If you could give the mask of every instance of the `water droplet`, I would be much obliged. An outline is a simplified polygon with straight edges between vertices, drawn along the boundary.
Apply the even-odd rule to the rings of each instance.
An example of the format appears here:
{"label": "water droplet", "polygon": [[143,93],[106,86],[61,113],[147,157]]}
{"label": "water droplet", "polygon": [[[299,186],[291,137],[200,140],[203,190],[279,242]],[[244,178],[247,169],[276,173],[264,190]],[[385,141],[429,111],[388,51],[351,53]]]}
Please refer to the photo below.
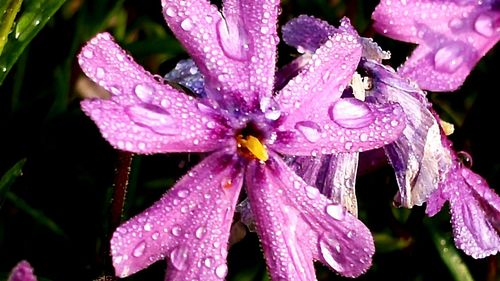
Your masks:
{"label": "water droplet", "polygon": [[6,72],[7,70],[8,69],[4,66],[1,67],[2,72]]}
{"label": "water droplet", "polygon": [[231,188],[232,186],[232,182],[231,178],[225,178],[221,180],[221,187],[225,189]]}
{"label": "water droplet", "polygon": [[144,230],[147,231],[151,231],[152,229],[152,224],[150,223],[146,223],[144,226]]}
{"label": "water droplet", "polygon": [[450,20],[448,24],[451,29],[453,30],[457,30],[462,28],[464,24],[462,19],[458,18],[454,18]]}
{"label": "water droplet", "polygon": [[175,8],[172,7],[168,7],[166,10],[166,15],[170,17],[176,16],[175,15],[176,13]]}
{"label": "water droplet", "polygon": [[460,45],[452,43],[440,48],[435,54],[434,61],[435,69],[439,71],[451,73],[455,72],[462,64],[464,60],[463,58],[462,49]]}
{"label": "water droplet", "polygon": [[326,211],[328,215],[337,220],[343,220],[345,217],[345,212],[344,208],[340,205],[336,204],[331,204],[326,207]]}
{"label": "water droplet", "polygon": [[345,128],[354,129],[365,127],[371,124],[375,120],[370,108],[366,104],[359,100],[354,98],[344,98],[339,100],[332,105],[329,110],[329,115],[330,119],[339,125]]}
{"label": "water droplet", "polygon": [[307,197],[311,199],[315,199],[318,195],[319,194],[319,190],[315,187],[308,185],[306,185],[305,188]]}
{"label": "water droplet", "polygon": [[215,275],[220,278],[224,278],[226,275],[228,271],[228,268],[226,264],[220,264],[215,270]]}
{"label": "water droplet", "polygon": [[216,123],[213,121],[209,121],[208,123],[207,121],[206,127],[210,129],[214,129],[216,127]]}
{"label": "water droplet", "polygon": [[174,226],[172,229],[172,233],[173,235],[178,237],[179,236],[182,234],[182,228],[179,226]]}
{"label": "water droplet", "polygon": [[360,141],[364,142],[368,140],[368,134],[364,133],[363,132],[360,136]]}
{"label": "water droplet", "polygon": [[178,197],[182,198],[186,198],[189,194],[189,190],[179,190],[177,194],[178,196]]}
{"label": "water droplet", "polygon": [[212,257],[208,257],[204,259],[203,262],[204,265],[209,268],[212,266],[213,262],[214,261]]}
{"label": "water droplet", "polygon": [[93,58],[94,54],[92,50],[89,50],[87,49],[83,51],[83,56],[90,59],[91,58]]}
{"label": "water droplet", "polygon": [[245,30],[242,24],[236,19],[231,18],[233,17],[229,17],[218,21],[216,28],[219,43],[223,51],[229,58],[237,60],[247,60],[249,52],[248,41],[248,37]]}
{"label": "water droplet", "polygon": [[154,232],[151,237],[153,240],[157,240],[159,238],[160,234],[159,232]]}
{"label": "water droplet", "polygon": [[192,20],[189,18],[184,19],[181,23],[181,28],[186,31],[190,31],[194,26]]}
{"label": "water droplet", "polygon": [[105,72],[103,68],[99,67],[96,70],[96,78],[101,79],[105,77]]}
{"label": "water droplet", "polygon": [[132,255],[132,256],[137,257],[139,257],[143,255],[145,251],[146,246],[146,242],[144,241],[142,241],[138,243],[133,250]]}
{"label": "water droplet", "polygon": [[459,160],[462,165],[468,168],[471,168],[473,164],[472,156],[468,153],[464,151],[460,151],[456,153]]}
{"label": "water droplet", "polygon": [[495,29],[493,25],[493,19],[490,15],[484,14],[480,14],[476,19],[474,23],[474,29],[480,34],[486,37],[490,37],[495,34]]}
{"label": "water droplet", "polygon": [[260,28],[260,32],[263,34],[267,34],[269,31],[269,27],[265,26],[263,26]]}
{"label": "water droplet", "polygon": [[338,256],[338,253],[334,253],[334,252],[330,250],[330,244],[328,240],[323,237],[319,240],[321,254],[324,259],[328,264],[331,267],[336,271],[339,272],[343,272],[344,270],[343,266],[336,261],[333,255]]}
{"label": "water droplet", "polygon": [[309,142],[314,143],[318,141],[320,139],[321,135],[321,128],[317,123],[310,121],[300,121],[295,124],[295,129],[299,131]]}
{"label": "water droplet", "polygon": [[178,129],[175,121],[169,113],[160,107],[154,105],[148,104],[142,104],[140,105],[133,105],[126,108],[125,111],[131,120],[140,126],[147,127],[157,133],[165,135],[173,135],[178,134]]}
{"label": "water droplet", "polygon": [[187,268],[188,264],[189,251],[188,247],[182,245],[177,247],[170,253],[170,260],[173,266],[178,270],[183,270]]}
{"label": "water droplet", "polygon": [[154,89],[151,87],[147,85],[143,84],[139,84],[135,87],[134,92],[139,99],[143,102],[148,103],[152,101],[154,93]]}
{"label": "water droplet", "polygon": [[201,226],[197,228],[195,232],[195,237],[199,239],[203,238],[206,233],[206,228],[202,226]]}

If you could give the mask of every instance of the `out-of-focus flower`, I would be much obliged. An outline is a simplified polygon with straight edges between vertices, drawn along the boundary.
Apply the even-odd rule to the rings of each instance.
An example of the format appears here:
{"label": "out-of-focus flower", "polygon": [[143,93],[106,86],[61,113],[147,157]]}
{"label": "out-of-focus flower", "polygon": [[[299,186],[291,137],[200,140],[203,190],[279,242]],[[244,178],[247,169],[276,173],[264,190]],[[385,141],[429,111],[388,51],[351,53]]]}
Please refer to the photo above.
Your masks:
{"label": "out-of-focus flower", "polygon": [[31,266],[27,261],[23,260],[18,263],[12,270],[7,281],[37,281],[37,279],[33,272],[33,268]]}
{"label": "out-of-focus flower", "polygon": [[169,26],[190,54],[203,78],[203,85],[197,79],[187,79],[181,70],[166,78],[195,90],[200,84],[205,88],[194,97],[186,95],[140,67],[116,44],[108,33],[99,34],[83,48],[78,58],[84,73],[111,93],[110,99],[83,100],[82,109],[95,121],[103,136],[116,148],[142,154],[177,152],[204,152],[209,154],[155,204],[118,228],[114,234],[111,243],[113,262],[117,275],[123,277],[138,271],[161,259],[169,259],[166,280],[222,280],[227,272],[226,259],[229,230],[241,187],[245,185],[248,201],[263,248],[272,280],[315,280],[313,260],[318,260],[345,276],[358,276],[370,266],[374,248],[370,232],[358,219],[297,176],[278,155],[315,156],[344,152],[357,152],[380,147],[396,139],[405,127],[403,110],[395,103],[379,104],[365,103],[357,99],[340,97],[350,80],[360,60],[362,49],[358,36],[347,20],[343,20],[336,34],[321,44],[298,74],[276,91],[274,85],[277,36],[276,27],[279,1],[225,0],[222,13],[208,1],[163,1],[162,5],[165,18]]}
{"label": "out-of-focus flower", "polygon": [[472,0],[382,0],[373,13],[374,27],[380,33],[397,40],[419,44],[404,64],[398,69],[398,73],[417,82],[420,88],[432,91],[452,91],[460,87],[477,62],[500,40],[500,9],[499,2],[495,0],[486,0],[482,1]]}

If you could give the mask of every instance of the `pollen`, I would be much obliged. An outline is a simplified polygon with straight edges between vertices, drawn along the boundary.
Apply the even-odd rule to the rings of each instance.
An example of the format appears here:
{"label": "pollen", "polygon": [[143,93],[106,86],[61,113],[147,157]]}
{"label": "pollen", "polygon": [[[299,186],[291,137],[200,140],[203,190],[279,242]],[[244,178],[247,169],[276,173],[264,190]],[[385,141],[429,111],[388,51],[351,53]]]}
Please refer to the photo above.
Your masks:
{"label": "pollen", "polygon": [[[262,161],[267,161],[269,157],[265,145],[261,143],[259,139],[251,135],[249,135],[245,137],[242,135],[238,135],[237,137],[237,141],[238,147],[244,156],[245,155],[252,156]],[[248,153],[244,152],[248,151]]]}

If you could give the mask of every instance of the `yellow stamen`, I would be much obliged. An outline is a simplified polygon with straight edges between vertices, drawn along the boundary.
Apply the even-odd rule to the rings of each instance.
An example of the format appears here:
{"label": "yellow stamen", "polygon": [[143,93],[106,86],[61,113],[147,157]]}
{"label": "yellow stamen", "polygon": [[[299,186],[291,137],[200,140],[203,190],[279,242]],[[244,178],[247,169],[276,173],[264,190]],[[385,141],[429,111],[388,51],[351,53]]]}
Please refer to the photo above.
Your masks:
{"label": "yellow stamen", "polygon": [[255,137],[250,135],[245,138],[241,135],[237,137],[237,139],[238,145],[245,148],[256,158],[262,161],[267,161],[269,157],[267,151],[266,147],[261,143],[259,139]]}
{"label": "yellow stamen", "polygon": [[446,136],[453,134],[454,130],[454,125],[451,123],[447,122],[443,120],[440,120],[440,124]]}

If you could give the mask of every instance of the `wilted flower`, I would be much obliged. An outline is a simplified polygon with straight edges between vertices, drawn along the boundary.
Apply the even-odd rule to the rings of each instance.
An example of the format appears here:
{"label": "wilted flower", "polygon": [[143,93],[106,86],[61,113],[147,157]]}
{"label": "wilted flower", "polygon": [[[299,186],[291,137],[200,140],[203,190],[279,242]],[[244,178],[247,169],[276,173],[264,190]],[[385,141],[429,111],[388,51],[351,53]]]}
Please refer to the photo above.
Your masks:
{"label": "wilted flower", "polygon": [[7,281],[37,281],[37,279],[33,272],[33,268],[31,266],[27,261],[23,260],[18,263],[12,270]]}
{"label": "wilted flower", "polygon": [[370,266],[374,248],[370,232],[360,221],[306,183],[285,164],[279,155],[315,155],[360,151],[382,146],[397,138],[404,127],[404,113],[397,104],[374,105],[352,98],[339,98],[359,63],[362,49],[357,34],[345,19],[337,32],[316,50],[304,68],[279,91],[274,89],[277,35],[276,28],[279,0],[225,1],[222,13],[208,1],[163,1],[162,5],[165,18],[169,26],[190,54],[203,77],[204,92],[194,98],[157,79],[138,65],[116,44],[108,33],[99,34],[84,47],[79,56],[79,62],[85,74],[111,93],[110,99],[83,100],[82,108],[97,124],[103,136],[116,148],[142,154],[177,152],[209,152],[208,156],[185,176],[155,204],[117,229],[111,241],[113,260],[117,275],[124,277],[140,270],[161,259],[169,259],[166,280],[220,280],[227,274],[226,256],[229,230],[241,187],[245,183],[246,192],[272,280],[315,280],[313,260],[318,260],[345,276],[358,276]]}
{"label": "wilted flower", "polygon": [[460,87],[474,66],[500,39],[500,8],[497,0],[478,1],[474,0],[382,0],[372,15],[374,22],[374,28],[382,34],[397,40],[418,44],[418,46],[404,64],[398,69],[398,73],[417,82],[420,88],[433,91],[452,91]]}

